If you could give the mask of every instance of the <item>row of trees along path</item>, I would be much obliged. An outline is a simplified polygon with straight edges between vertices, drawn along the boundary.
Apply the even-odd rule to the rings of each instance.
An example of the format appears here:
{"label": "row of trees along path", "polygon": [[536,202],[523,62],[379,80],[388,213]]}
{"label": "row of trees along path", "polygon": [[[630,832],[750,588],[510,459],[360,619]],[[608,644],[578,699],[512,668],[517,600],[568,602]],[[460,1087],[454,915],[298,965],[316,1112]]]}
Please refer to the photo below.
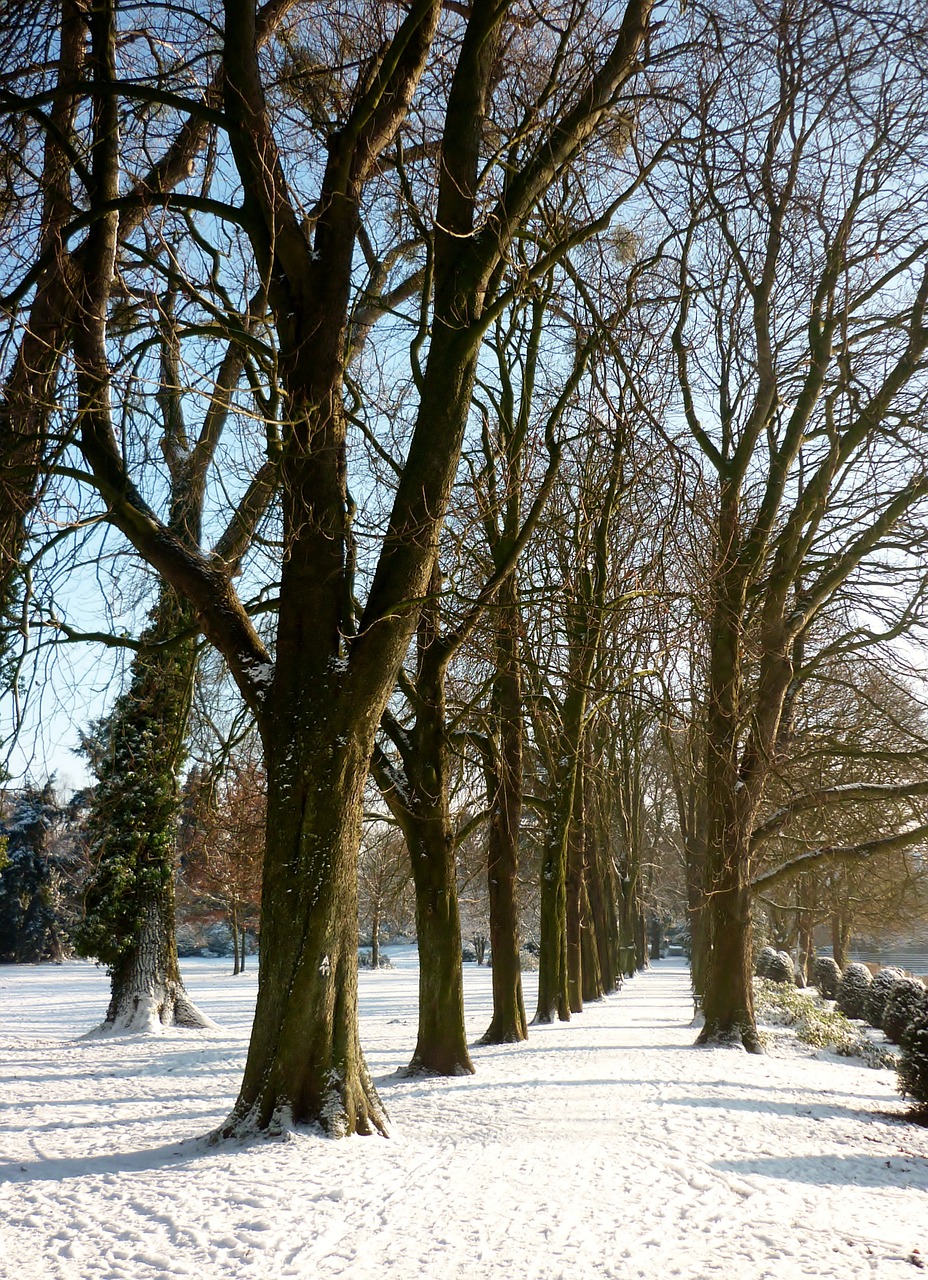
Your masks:
{"label": "row of trees along path", "polygon": [[[921,782],[824,787],[765,810],[793,741],[803,686],[827,661],[917,623],[924,578],[908,527],[923,509],[927,269],[924,165],[928,131],[924,15],[898,0],[887,22],[803,0],[787,20],[739,4],[700,5],[652,30],[650,2],[553,10],[544,31],[513,2],[415,0],[407,9],[328,18],[293,0],[225,0],[219,48],[195,2],[170,17],[177,64],[147,56],[113,1],[60,0],[60,35],[33,4],[3,29],[24,90],[4,97],[5,129],[26,129],[45,157],[39,181],[17,169],[3,215],[39,228],[7,269],[10,330],[0,428],[4,456],[0,585],[6,617],[32,609],[32,538],[53,478],[88,526],[109,526],[157,578],[157,602],[138,642],[128,685],[100,734],[95,863],[80,944],[112,970],[111,1025],[197,1020],[177,971],[171,896],[175,794],[200,635],[220,654],[261,735],[268,792],[259,997],[241,1092],[222,1134],[275,1128],[284,1113],[336,1133],[385,1131],[386,1121],[357,1037],[357,853],[369,770],[410,847],[423,969],[415,1069],[471,1070],[463,1028],[455,851],[469,833],[451,821],[450,752],[463,739],[478,753],[486,795],[495,997],[489,1040],[525,1037],[515,900],[524,764],[524,702],[548,794],[532,799],[543,826],[538,1021],[569,1017],[643,959],[640,845],[644,800],[636,746],[647,709],[634,679],[640,589],[615,530],[631,520],[645,429],[660,460],[700,531],[684,555],[666,528],[637,560],[678,574],[667,599],[687,598],[695,641],[687,668],[667,666],[656,692],[685,850],[704,1041],[735,1038],[757,1049],[750,989],[751,911],[756,894],[795,873],[797,859],[761,866],[761,853],[803,811],[918,796]],[[443,531],[472,414],[482,425],[470,501],[490,559],[472,565],[465,603],[450,609],[441,566],[464,546],[458,517]],[[462,728],[446,707],[448,665],[487,624],[494,658],[492,708],[481,727]],[[544,510],[560,533],[561,618],[525,601],[523,561]],[[911,821],[887,838],[802,851],[804,871],[915,844],[928,829]],[[889,559],[884,628],[860,621],[868,575]],[[622,829],[624,868],[609,858],[615,825]],[[410,373],[397,394],[395,368],[405,345]],[[530,466],[529,423],[547,458]],[[368,455],[361,467],[349,448],[354,428]],[[370,351],[374,321],[395,327]]]}

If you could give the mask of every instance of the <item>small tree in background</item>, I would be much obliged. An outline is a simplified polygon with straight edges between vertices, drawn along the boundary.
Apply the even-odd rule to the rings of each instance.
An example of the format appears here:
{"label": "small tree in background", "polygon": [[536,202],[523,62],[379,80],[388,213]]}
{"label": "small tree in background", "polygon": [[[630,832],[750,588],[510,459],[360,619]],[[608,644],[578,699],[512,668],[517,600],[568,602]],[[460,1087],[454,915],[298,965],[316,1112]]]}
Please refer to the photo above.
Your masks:
{"label": "small tree in background", "polygon": [[0,829],[0,961],[26,963],[63,960],[71,954],[71,938],[77,915],[77,889],[84,867],[84,853],[76,829],[83,793],[79,793],[69,805],[63,807],[55,794],[53,778],[40,787],[29,785],[13,796]]}
{"label": "small tree in background", "polygon": [[182,825],[182,854],[185,883],[195,892],[205,896],[223,910],[227,917],[233,940],[234,975],[245,969],[247,922],[258,920],[265,839],[266,805],[266,774],[254,750],[246,748],[227,763],[219,776],[199,772],[188,781],[185,820]]}
{"label": "small tree in background", "polygon": [[368,825],[361,843],[359,859],[359,923],[362,940],[369,937],[371,950],[371,967],[376,970],[381,964],[380,952],[381,938],[384,932],[397,932],[411,926],[414,918],[410,861],[404,837],[396,826],[379,821]]}

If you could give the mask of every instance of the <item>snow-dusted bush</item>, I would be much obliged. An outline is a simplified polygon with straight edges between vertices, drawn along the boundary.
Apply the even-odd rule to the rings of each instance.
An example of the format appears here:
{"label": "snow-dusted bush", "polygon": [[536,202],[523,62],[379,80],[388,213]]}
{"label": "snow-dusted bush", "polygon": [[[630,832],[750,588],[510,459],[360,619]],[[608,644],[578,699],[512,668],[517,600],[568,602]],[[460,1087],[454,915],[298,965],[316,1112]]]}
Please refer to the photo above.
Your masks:
{"label": "snow-dusted bush", "polygon": [[873,980],[869,969],[861,963],[852,962],[845,970],[838,988],[837,999],[837,1009],[848,1018],[866,1020],[868,992]]}
{"label": "snow-dusted bush", "polygon": [[928,1013],[928,990],[917,978],[902,977],[894,984],[884,1007],[882,1029],[892,1043],[901,1044],[907,1027],[921,1014]]}
{"label": "snow-dusted bush", "polygon": [[917,1110],[928,1112],[928,1009],[919,1015],[906,1029],[902,1042],[902,1051],[897,1066],[900,1093],[905,1097],[911,1098]]}
{"label": "snow-dusted bush", "polygon": [[208,926],[203,933],[208,950],[214,954],[222,957],[233,953],[234,945],[232,931],[229,925],[224,921],[216,921]]}
{"label": "snow-dusted bush", "polygon": [[816,961],[814,971],[814,984],[823,998],[832,1000],[836,998],[842,974],[840,968],[834,959],[828,956],[819,956]]}
{"label": "snow-dusted bush", "polygon": [[176,940],[178,956],[182,958],[201,956],[206,948],[201,929],[189,922],[177,923],[176,930]]}
{"label": "snow-dusted bush", "polygon": [[759,977],[767,977],[767,969],[771,961],[775,959],[778,954],[775,948],[768,946],[764,946],[758,954],[755,963],[755,974]]}
{"label": "snow-dusted bush", "polygon": [[763,976],[767,979],[776,983],[789,984],[795,985],[795,967],[791,956],[786,951],[779,951],[767,962]]}
{"label": "snow-dusted bush", "polygon": [[866,1009],[866,1019],[871,1026],[881,1028],[883,1020],[885,1005],[895,983],[905,976],[904,971],[895,967],[888,966],[880,970],[873,980],[867,992]]}
{"label": "snow-dusted bush", "polygon": [[[367,950],[361,950],[358,954],[358,968],[373,969],[373,956],[371,951]],[[379,958],[378,969],[393,969],[394,966],[388,956],[381,952]]]}
{"label": "snow-dusted bush", "polygon": [[820,997],[786,984],[772,982],[768,979],[759,979],[754,984],[756,1013],[763,1022],[794,1028],[799,1039],[815,1047],[829,1050],[842,1056],[862,1058],[870,1067],[884,1067],[894,1065],[892,1056],[875,1045],[864,1031],[857,1027],[838,1011],[824,1006]]}

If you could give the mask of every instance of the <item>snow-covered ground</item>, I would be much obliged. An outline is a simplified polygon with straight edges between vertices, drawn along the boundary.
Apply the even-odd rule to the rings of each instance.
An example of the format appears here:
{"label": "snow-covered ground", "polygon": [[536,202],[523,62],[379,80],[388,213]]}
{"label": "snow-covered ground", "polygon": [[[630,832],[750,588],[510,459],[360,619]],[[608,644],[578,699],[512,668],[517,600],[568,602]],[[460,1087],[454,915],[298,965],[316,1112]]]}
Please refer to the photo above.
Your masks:
{"label": "snow-covered ground", "polygon": [[[810,1057],[781,1032],[767,1057],[694,1048],[687,972],[680,961],[665,961],[567,1024],[532,1030],[528,1045],[474,1048],[475,1077],[401,1081],[392,1074],[412,1056],[416,1022],[416,955],[406,951],[394,972],[361,973],[362,1033],[370,1065],[392,1117],[392,1137],[332,1141],[304,1132],[290,1140],[210,1147],[198,1139],[223,1118],[234,1098],[243,1061],[255,988],[255,973],[232,979],[227,961],[191,961],[183,966],[191,993],[222,1029],[138,1040],[77,1038],[103,1015],[106,977],[89,965],[0,969],[0,1274],[13,1280],[151,1280],[166,1277],[330,1280],[583,1280],[587,1277],[758,1280],[913,1277],[928,1248],[928,1131],[886,1116],[901,1109],[893,1074],[843,1060]],[[468,1029],[475,1040],[490,1018],[490,973],[466,966]]]}

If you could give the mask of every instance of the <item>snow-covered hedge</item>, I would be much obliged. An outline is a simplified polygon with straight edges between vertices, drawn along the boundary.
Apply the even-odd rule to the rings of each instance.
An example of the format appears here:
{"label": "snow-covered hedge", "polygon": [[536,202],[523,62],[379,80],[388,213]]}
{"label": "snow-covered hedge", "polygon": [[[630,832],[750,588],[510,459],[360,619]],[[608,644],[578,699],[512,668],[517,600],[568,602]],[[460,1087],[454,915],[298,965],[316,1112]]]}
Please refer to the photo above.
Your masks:
{"label": "snow-covered hedge", "polygon": [[903,1035],[902,1052],[897,1065],[900,1091],[904,1097],[910,1098],[918,1111],[928,1112],[928,1010],[925,1010],[910,1024]]}
{"label": "snow-covered hedge", "polygon": [[879,971],[868,988],[866,1003],[866,1019],[871,1026],[881,1028],[886,1003],[896,982],[905,977],[904,971],[895,967],[887,966]]}
{"label": "snow-covered hedge", "polygon": [[837,1009],[848,1018],[866,1020],[867,1010],[867,996],[873,979],[869,969],[861,963],[853,962],[847,966],[840,982],[837,995]]}
{"label": "snow-covered hedge", "polygon": [[921,1014],[928,1013],[928,990],[918,979],[905,977],[895,983],[884,1007],[882,1029],[891,1042],[901,1044],[907,1027]]}
{"label": "snow-covered hedge", "polygon": [[842,975],[840,967],[832,957],[826,956],[819,956],[816,961],[814,971],[814,984],[823,998],[831,1000],[836,998]]}

